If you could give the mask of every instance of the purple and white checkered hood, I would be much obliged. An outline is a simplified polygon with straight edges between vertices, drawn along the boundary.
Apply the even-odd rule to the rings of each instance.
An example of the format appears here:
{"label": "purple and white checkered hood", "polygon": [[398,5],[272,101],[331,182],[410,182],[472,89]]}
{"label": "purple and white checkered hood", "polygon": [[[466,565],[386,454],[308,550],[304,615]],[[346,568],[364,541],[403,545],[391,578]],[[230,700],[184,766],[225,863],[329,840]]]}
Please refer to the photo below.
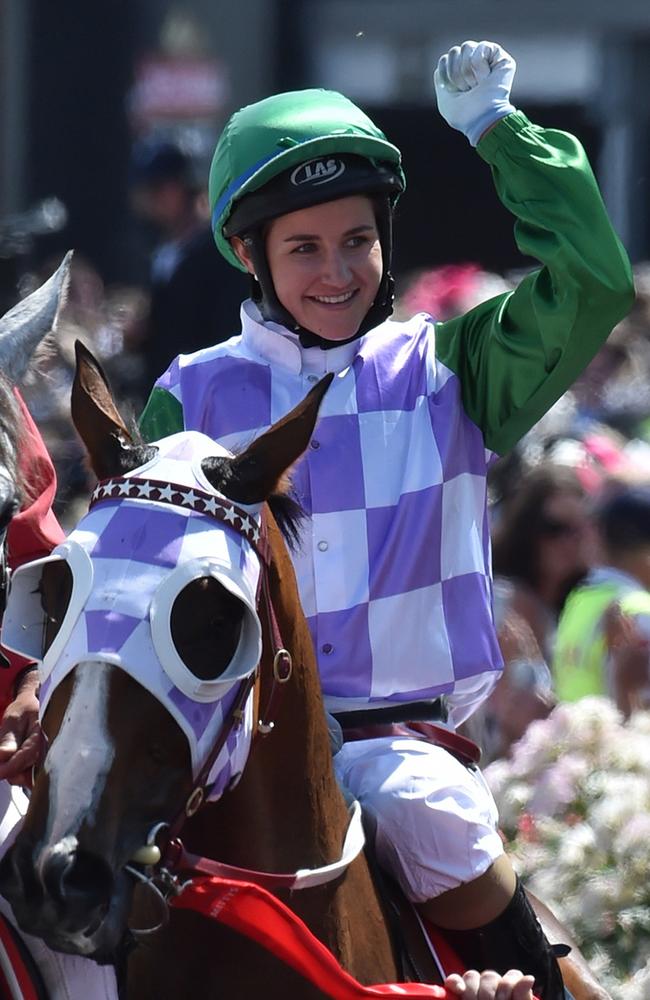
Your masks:
{"label": "purple and white checkered hood", "polygon": [[[49,558],[66,558],[73,573],[73,592],[64,623],[41,663],[41,712],[46,708],[53,690],[76,665],[85,661],[109,662],[125,670],[156,697],[174,717],[189,741],[194,777],[211,748],[236,695],[241,679],[256,669],[261,653],[261,631],[255,605],[261,563],[255,549],[233,526],[188,508],[150,500],[125,498],[129,481],[162,481],[200,492],[221,499],[201,470],[202,458],[230,453],[203,434],[187,431],[157,442],[158,454],[153,460],[124,476],[122,490],[105,483],[100,500]],[[191,580],[201,576],[214,576],[243,602],[246,609],[239,647],[223,678],[205,682],[194,676],[181,661],[171,639],[170,616],[174,599]],[[252,697],[248,698],[243,725],[233,731],[214,765],[208,783],[213,785],[210,798],[217,798],[243,769],[249,752],[253,723]],[[25,619],[25,611],[11,604],[2,637],[15,647],[15,623]],[[260,524],[260,507],[243,506],[255,534]],[[32,572],[46,560],[25,567]],[[15,602],[21,604],[19,587]]]}

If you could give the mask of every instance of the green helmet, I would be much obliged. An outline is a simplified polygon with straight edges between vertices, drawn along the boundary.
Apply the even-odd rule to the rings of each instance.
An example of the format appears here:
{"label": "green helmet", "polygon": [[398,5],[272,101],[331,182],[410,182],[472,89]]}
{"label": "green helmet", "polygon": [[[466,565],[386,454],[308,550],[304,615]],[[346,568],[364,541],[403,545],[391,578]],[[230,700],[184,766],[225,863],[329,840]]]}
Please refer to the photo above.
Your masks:
{"label": "green helmet", "polygon": [[[218,248],[229,263],[245,271],[232,249],[224,231],[236,206],[240,205],[243,197],[259,190],[289,169],[332,154],[351,154],[365,159],[379,169],[388,168],[375,188],[389,193],[393,204],[405,186],[400,152],[356,105],[339,93],[319,88],[278,94],[243,108],[232,116],[222,132],[214,154],[209,177],[209,196],[214,237]],[[320,201],[328,200],[327,193],[332,192],[331,197],[340,197],[350,192],[334,186],[321,190]],[[284,206],[275,215],[293,209]],[[319,198],[312,195],[309,203],[315,203]]]}

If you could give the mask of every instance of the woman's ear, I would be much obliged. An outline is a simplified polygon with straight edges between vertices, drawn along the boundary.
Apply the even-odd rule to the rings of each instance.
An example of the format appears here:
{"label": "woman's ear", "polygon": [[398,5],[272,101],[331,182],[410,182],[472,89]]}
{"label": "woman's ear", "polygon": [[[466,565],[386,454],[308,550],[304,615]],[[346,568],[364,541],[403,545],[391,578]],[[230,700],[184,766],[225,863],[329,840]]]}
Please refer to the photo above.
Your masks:
{"label": "woman's ear", "polygon": [[254,275],[255,273],[249,246],[240,236],[232,236],[230,241],[233,249],[239,260],[246,268],[250,274]]}

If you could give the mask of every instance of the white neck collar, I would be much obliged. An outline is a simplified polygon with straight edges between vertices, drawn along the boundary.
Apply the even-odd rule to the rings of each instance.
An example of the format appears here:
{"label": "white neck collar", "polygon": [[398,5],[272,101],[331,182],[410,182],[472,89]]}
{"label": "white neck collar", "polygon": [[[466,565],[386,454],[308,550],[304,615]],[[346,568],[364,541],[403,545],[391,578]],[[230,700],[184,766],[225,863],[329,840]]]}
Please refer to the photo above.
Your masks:
{"label": "white neck collar", "polygon": [[337,373],[350,366],[364,338],[327,350],[316,347],[303,348],[297,335],[279,324],[263,320],[255,303],[249,299],[243,302],[241,309],[242,337],[244,344],[250,352],[294,374],[311,374],[324,375],[331,371]]}

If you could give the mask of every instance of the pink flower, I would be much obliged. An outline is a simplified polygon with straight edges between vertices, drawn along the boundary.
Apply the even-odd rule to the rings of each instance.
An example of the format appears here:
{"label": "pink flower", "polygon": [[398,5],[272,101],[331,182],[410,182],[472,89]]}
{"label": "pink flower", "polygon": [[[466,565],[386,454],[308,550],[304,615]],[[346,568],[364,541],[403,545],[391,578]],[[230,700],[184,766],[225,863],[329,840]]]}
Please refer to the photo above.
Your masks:
{"label": "pink flower", "polygon": [[523,813],[520,818],[517,827],[519,836],[525,841],[533,843],[539,841],[539,835],[536,827],[535,818],[529,813]]}

